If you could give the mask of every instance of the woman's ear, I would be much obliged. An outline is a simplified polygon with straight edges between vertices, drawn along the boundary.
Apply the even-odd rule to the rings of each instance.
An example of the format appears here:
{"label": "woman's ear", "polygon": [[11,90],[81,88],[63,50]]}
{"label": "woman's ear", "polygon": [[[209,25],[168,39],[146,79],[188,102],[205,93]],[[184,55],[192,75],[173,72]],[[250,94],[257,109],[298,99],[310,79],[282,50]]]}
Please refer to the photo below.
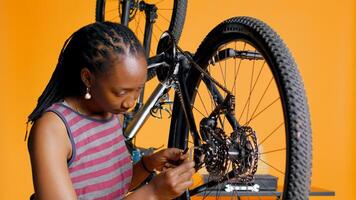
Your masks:
{"label": "woman's ear", "polygon": [[94,76],[93,75],[89,70],[88,68],[83,68],[81,71],[81,78],[86,87],[90,88],[92,85],[94,80]]}

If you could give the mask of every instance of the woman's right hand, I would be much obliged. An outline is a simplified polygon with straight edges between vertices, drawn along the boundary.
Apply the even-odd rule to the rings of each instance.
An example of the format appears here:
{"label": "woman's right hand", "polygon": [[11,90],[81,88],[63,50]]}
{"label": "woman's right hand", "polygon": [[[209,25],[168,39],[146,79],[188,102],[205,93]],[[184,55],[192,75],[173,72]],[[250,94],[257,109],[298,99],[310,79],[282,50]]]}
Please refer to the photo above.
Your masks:
{"label": "woman's right hand", "polygon": [[185,160],[182,164],[174,168],[171,168],[165,171],[160,173],[152,179],[150,183],[153,189],[154,195],[159,199],[172,199],[177,197],[184,193],[193,183],[192,177],[195,172],[194,166],[194,162],[192,161]]}

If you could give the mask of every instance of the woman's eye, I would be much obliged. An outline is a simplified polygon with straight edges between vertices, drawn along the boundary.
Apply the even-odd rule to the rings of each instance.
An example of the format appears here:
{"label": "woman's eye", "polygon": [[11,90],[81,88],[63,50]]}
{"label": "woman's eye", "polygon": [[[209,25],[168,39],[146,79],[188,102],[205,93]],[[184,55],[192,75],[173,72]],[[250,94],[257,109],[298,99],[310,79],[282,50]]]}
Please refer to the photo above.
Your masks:
{"label": "woman's eye", "polygon": [[122,96],[126,94],[128,92],[124,91],[120,91],[118,92],[115,93],[119,96]]}

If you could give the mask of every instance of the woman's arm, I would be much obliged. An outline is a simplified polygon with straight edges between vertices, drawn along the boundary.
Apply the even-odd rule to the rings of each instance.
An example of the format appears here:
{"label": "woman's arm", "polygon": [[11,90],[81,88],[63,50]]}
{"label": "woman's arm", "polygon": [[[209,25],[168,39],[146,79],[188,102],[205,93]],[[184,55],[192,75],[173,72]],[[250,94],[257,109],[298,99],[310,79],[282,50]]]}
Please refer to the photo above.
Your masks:
{"label": "woman's arm", "polygon": [[32,171],[35,194],[35,200],[41,200],[43,199],[60,200],[64,199],[69,200],[76,200],[76,195],[71,182],[67,166],[67,160],[70,155],[71,157],[71,145],[65,126],[58,116],[51,112],[47,112],[39,119],[35,123],[31,129],[28,146],[31,160]]}
{"label": "woman's arm", "polygon": [[[137,162],[133,167],[133,175],[132,180],[130,186],[130,191],[134,189],[142,183],[150,174],[149,172],[144,169],[141,162],[145,162],[145,159],[148,157],[141,157],[142,161]],[[153,167],[152,170],[153,172]]]}

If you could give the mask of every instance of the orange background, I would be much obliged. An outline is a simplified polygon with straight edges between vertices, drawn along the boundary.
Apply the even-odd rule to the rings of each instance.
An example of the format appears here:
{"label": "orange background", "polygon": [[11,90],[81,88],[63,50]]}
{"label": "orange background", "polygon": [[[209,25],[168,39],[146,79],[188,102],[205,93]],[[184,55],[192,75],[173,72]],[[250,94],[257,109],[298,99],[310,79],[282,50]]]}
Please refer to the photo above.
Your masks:
{"label": "orange background", "polygon": [[[356,138],[352,133],[356,132],[355,122],[356,72],[356,4],[351,0],[329,1],[322,0],[308,1],[259,0],[249,1],[228,0],[218,1],[191,0],[188,5],[186,25],[180,42],[180,46],[193,52],[211,28],[223,20],[232,16],[245,15],[256,17],[266,22],[276,30],[288,45],[298,63],[306,88],[311,110],[313,134],[313,148],[314,152],[312,185],[336,191],[336,197],[319,197],[315,199],[351,199],[355,186],[352,181],[356,174],[351,168],[355,168],[355,144]],[[1,89],[0,106],[1,115],[0,126],[0,200],[27,199],[33,191],[31,179],[31,169],[26,144],[23,140],[25,132],[25,123],[28,115],[35,105],[38,97],[47,83],[54,68],[61,48],[66,38],[81,26],[94,21],[95,0],[50,0],[33,0],[31,1],[0,1],[0,85]],[[144,128],[138,139],[146,146],[158,146],[166,142],[165,138],[159,135],[168,130],[168,126],[161,123],[153,123],[150,127]]]}

